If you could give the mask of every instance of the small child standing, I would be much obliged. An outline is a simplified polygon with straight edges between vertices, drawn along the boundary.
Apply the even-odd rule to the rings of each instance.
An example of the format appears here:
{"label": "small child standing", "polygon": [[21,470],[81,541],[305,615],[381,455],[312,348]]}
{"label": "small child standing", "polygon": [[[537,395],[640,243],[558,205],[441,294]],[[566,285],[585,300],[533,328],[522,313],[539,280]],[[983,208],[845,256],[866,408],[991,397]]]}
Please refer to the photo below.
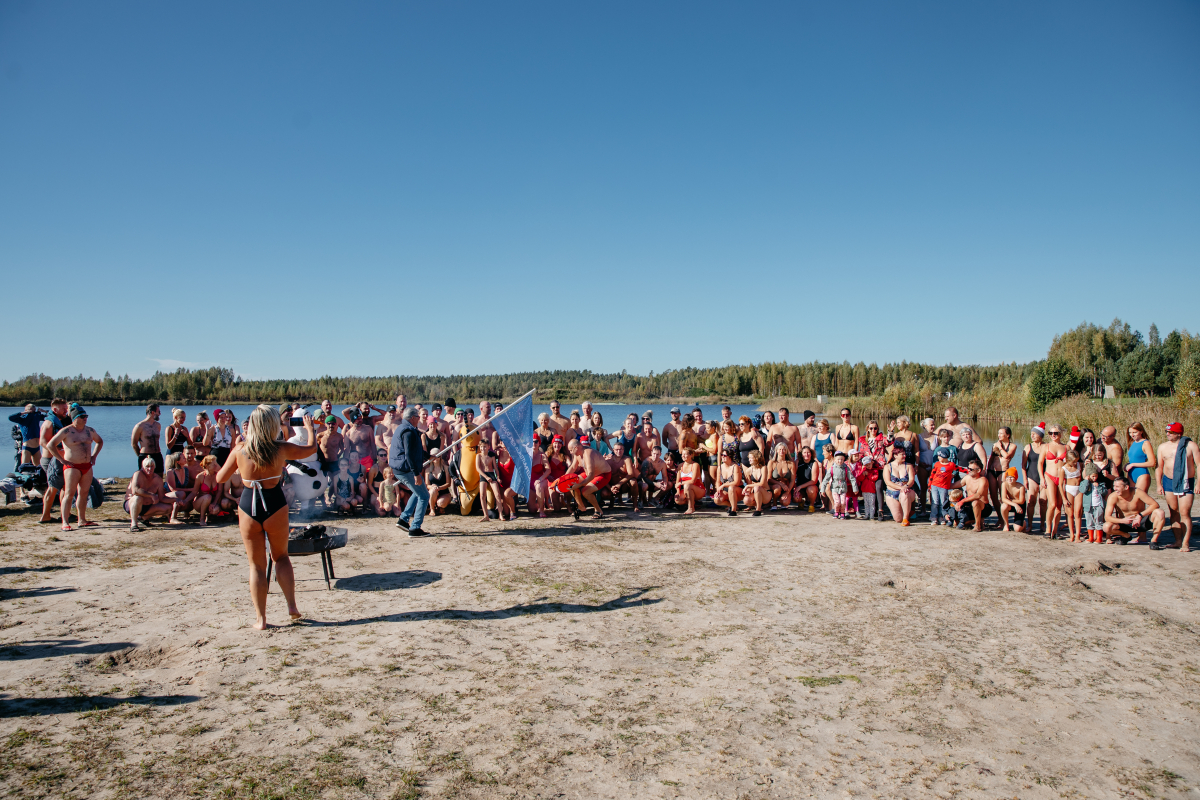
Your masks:
{"label": "small child standing", "polygon": [[880,479],[879,467],[875,463],[871,455],[864,455],[852,473],[857,482],[862,498],[862,512],[859,518],[880,521],[880,511],[877,505],[876,487]]}
{"label": "small child standing", "polygon": [[[950,491],[954,487],[960,468],[956,465],[957,448],[944,444],[935,449],[936,462],[932,465],[929,480],[931,496],[931,527],[941,524],[951,525]],[[943,429],[939,434],[939,440],[949,441],[949,432]]]}
{"label": "small child standing", "polygon": [[839,519],[846,519],[847,497],[858,490],[854,475],[846,465],[846,453],[838,450],[833,457],[833,462],[828,468],[822,482],[822,489],[828,493],[832,500],[834,516]]}
{"label": "small child standing", "polygon": [[1090,462],[1083,469],[1083,505],[1084,519],[1089,543],[1102,543],[1104,538],[1103,527],[1103,522],[1108,492],[1108,487],[1094,463]]}
{"label": "small child standing", "polygon": [[[847,500],[846,517],[860,517],[860,501],[861,485],[856,490],[847,496]],[[860,455],[859,451],[855,450],[849,452],[847,456],[848,458],[847,468],[857,479],[857,473]]]}

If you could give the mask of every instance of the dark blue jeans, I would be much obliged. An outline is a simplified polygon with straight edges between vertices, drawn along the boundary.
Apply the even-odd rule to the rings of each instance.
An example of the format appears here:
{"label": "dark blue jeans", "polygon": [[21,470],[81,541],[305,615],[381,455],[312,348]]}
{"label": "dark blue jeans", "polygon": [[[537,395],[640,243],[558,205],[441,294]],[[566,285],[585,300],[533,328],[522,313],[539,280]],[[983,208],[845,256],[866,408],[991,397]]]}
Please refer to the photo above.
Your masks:
{"label": "dark blue jeans", "polygon": [[410,524],[410,528],[421,528],[425,513],[428,507],[429,493],[425,485],[417,483],[415,475],[410,472],[395,471],[395,479],[413,493],[400,517]]}

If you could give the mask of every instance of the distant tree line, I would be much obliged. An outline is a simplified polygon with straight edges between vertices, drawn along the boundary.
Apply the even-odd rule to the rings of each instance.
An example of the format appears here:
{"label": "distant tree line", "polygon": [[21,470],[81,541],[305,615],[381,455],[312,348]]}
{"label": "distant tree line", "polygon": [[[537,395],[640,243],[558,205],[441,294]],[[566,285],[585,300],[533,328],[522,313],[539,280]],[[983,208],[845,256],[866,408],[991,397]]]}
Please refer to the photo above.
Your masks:
{"label": "distant tree line", "polygon": [[1153,324],[1146,339],[1118,319],[1104,329],[1087,322],[1055,338],[1045,361],[991,366],[938,366],[906,362],[886,365],[812,362],[804,364],[768,363],[702,369],[690,367],[645,376],[584,371],[550,371],[470,376],[323,377],[314,379],[245,380],[224,367],[160,372],[145,380],[107,374],[102,378],[34,375],[0,385],[0,401],[12,406],[30,402],[46,403],[54,394],[86,403],[143,403],[153,401],[176,404],[247,403],[291,401],[352,403],[359,400],[386,401],[401,392],[419,400],[441,400],[451,396],[462,402],[516,397],[537,386],[540,399],[615,401],[639,401],[670,397],[868,397],[884,395],[890,387],[903,386],[930,397],[1004,390],[1008,396],[1029,394],[1029,381],[1037,375],[1047,377],[1033,406],[1053,401],[1057,392],[1091,391],[1098,395],[1108,383],[1122,394],[1154,396],[1178,393],[1177,377],[1196,382],[1200,376],[1200,337],[1174,330],[1163,339]]}

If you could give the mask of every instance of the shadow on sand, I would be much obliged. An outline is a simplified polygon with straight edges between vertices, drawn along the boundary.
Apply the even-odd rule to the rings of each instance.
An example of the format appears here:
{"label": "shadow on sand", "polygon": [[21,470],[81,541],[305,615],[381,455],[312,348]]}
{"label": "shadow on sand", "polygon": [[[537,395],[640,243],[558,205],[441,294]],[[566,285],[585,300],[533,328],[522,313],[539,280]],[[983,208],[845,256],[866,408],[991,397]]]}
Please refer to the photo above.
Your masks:
{"label": "shadow on sand", "polygon": [[356,591],[375,591],[414,588],[428,585],[442,580],[442,573],[423,570],[410,570],[390,573],[369,573],[335,580],[334,587],[341,590]]}
{"label": "shadow on sand", "polygon": [[167,695],[165,696],[144,696],[121,698],[102,696],[83,696],[34,698],[0,697],[0,718],[8,718],[50,715],[109,709],[125,704],[136,705],[171,706],[195,702],[201,698],[191,695]]}
{"label": "shadow on sand", "polygon": [[653,605],[662,602],[662,598],[643,598],[642,595],[659,587],[650,585],[606,602],[595,604],[544,602],[547,598],[543,597],[531,603],[519,604],[501,609],[480,611],[460,609],[445,609],[399,613],[352,620],[308,623],[313,627],[354,625],[378,622],[399,622],[441,620],[499,620],[528,615],[561,613],[566,614],[580,614],[617,611]]}
{"label": "shadow on sand", "polygon": [[62,656],[96,655],[134,647],[132,642],[86,643],[82,640],[68,639],[58,639],[56,640],[28,640],[0,649],[0,661],[48,658]]}

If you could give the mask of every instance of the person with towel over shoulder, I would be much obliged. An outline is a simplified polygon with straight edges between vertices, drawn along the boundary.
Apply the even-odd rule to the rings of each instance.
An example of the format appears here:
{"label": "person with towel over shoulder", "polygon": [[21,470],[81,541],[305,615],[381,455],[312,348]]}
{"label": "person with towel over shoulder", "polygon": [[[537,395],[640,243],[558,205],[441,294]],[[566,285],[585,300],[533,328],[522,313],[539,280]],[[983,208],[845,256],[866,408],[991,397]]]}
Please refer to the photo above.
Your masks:
{"label": "person with towel over shoulder", "polygon": [[[1158,493],[1165,497],[1169,509],[1170,525],[1174,538],[1173,548],[1178,548],[1184,553],[1189,552],[1192,527],[1191,511],[1194,498],[1196,469],[1200,461],[1200,449],[1194,441],[1184,435],[1184,429],[1181,423],[1175,422],[1165,427],[1169,439],[1158,447]],[[1161,545],[1152,542],[1151,549],[1162,549]]]}

